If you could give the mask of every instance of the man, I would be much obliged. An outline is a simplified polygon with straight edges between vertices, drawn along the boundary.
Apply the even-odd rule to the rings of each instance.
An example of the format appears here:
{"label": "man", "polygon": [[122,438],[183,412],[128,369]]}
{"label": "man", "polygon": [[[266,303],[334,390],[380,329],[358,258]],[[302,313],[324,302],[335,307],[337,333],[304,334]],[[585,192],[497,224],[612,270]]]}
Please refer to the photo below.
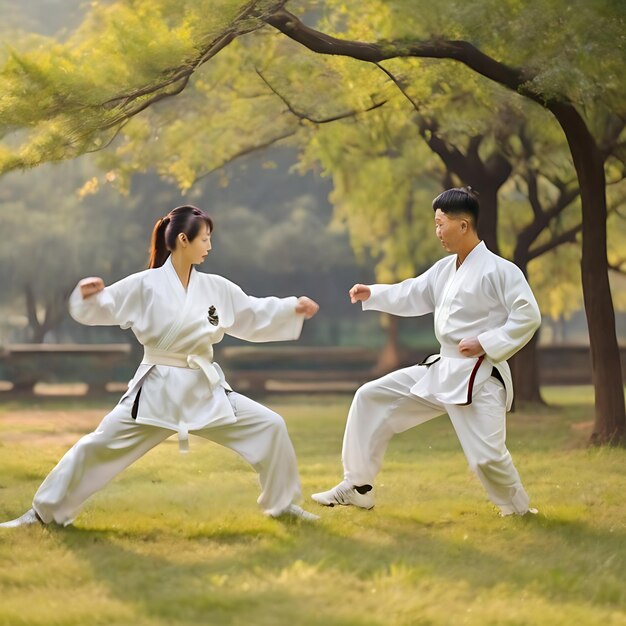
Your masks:
{"label": "man", "polygon": [[373,485],[381,466],[386,447],[392,436],[429,420],[445,412],[450,418],[472,470],[477,474],[493,503],[499,507],[503,515],[537,512],[529,507],[529,500],[505,444],[505,415],[511,406],[513,395],[510,370],[506,361],[528,342],[540,324],[540,313],[534,297],[521,271],[513,264],[490,252],[476,234],[480,203],[470,187],[445,191],[433,200],[436,234],[445,249],[452,254],[439,261],[422,275],[394,285],[354,285],[349,293],[352,303],[362,302],[363,310],[375,310],[402,316],[414,316],[434,313],[435,334],[441,346],[440,354],[429,357],[419,364],[394,372],[366,384],[357,391],[348,415],[343,445],[344,480],[329,491],[313,494],[312,498],[323,506],[350,505],[370,509],[375,505]]}

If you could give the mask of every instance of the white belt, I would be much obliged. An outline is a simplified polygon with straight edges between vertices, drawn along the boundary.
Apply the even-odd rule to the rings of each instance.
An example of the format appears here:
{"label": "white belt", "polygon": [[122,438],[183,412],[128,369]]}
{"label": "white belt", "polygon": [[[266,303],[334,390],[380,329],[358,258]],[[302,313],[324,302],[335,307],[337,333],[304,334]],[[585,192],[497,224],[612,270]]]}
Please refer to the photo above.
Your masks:
{"label": "white belt", "polygon": [[[144,346],[144,356],[141,364],[152,365],[161,365],[192,369],[201,369],[212,387],[217,386],[221,380],[220,374],[214,365],[211,356],[206,356],[194,354],[176,353]],[[179,448],[181,452],[188,452],[189,447],[188,440],[188,429],[187,424],[181,421],[178,427]]]}
{"label": "white belt", "polygon": [[221,379],[217,369],[213,364],[211,356],[206,356],[194,354],[177,353],[146,347],[144,347],[144,357],[141,364],[156,365],[162,365],[193,369],[201,369],[212,386],[219,384]]}
{"label": "white belt", "polygon": [[440,354],[442,357],[463,359],[468,358],[479,358],[475,356],[471,357],[463,355],[459,350],[458,346],[441,346],[440,350]]}

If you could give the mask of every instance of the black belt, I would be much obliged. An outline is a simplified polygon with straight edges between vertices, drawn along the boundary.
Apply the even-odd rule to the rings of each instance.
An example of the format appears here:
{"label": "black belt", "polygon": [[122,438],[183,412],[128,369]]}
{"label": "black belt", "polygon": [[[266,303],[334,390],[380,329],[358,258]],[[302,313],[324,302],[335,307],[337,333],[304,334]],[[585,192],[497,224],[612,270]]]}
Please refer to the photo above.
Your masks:
{"label": "black belt", "polygon": [[505,384],[501,374],[499,370],[495,367],[492,368],[491,376],[495,378],[499,381],[505,386]]}

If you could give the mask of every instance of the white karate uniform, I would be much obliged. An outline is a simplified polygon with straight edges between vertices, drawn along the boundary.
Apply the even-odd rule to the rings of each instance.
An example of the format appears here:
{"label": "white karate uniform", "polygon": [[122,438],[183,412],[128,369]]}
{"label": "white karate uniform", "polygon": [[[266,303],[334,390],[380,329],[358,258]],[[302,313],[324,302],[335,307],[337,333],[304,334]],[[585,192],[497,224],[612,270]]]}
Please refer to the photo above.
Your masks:
{"label": "white karate uniform", "polygon": [[213,346],[227,334],[251,341],[295,340],[299,337],[305,316],[294,313],[298,298],[257,298],[247,295],[236,285],[221,277],[192,270],[188,286],[185,291],[169,258],[162,267],[141,272],[123,279],[91,297],[83,299],[78,285],[70,297],[70,313],[78,321],[88,325],[116,325],[131,329],[144,348],[144,357],[120,402],[103,420],[95,431],[79,440],[65,455],[44,481],[34,497],[33,507],[44,522],[71,523],[84,501],[130,464],[172,434],[177,433],[182,451],[187,451],[188,432],[213,440],[236,451],[258,471],[262,490],[258,502],[267,514],[276,516],[301,496],[295,453],[284,422],[279,415],[244,396],[231,391],[218,364],[213,361]]}
{"label": "white karate uniform", "polygon": [[[427,357],[423,363],[394,372],[366,384],[357,391],[348,415],[342,454],[346,480],[355,485],[373,484],[391,436],[447,412],[471,467],[476,472],[492,501],[505,513],[526,513],[529,501],[505,444],[505,417],[512,404],[513,393],[510,369],[506,361],[528,342],[541,323],[540,312],[532,292],[521,271],[513,264],[490,252],[482,242],[472,250],[457,271],[455,254],[442,259],[422,275],[394,285],[371,285],[371,297],[362,304],[364,310],[375,310],[402,316],[415,316],[433,312],[436,336],[441,346],[440,354]],[[483,358],[466,358],[458,351],[461,339],[477,337],[486,353]],[[505,386],[491,375],[494,367],[500,372]]]}

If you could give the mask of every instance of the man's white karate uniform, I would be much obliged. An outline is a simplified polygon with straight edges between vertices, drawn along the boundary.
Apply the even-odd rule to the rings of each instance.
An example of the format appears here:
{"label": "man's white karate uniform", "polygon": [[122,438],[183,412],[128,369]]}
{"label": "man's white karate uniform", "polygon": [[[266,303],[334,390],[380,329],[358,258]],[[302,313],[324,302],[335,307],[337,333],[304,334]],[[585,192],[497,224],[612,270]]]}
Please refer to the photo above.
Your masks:
{"label": "man's white karate uniform", "polygon": [[[392,436],[447,412],[471,467],[475,471],[493,502],[506,514],[528,512],[529,500],[505,444],[505,414],[511,407],[513,393],[510,369],[506,361],[528,342],[540,324],[540,313],[534,297],[521,271],[513,264],[492,253],[481,242],[471,251],[457,271],[455,254],[444,258],[422,275],[394,285],[371,285],[371,296],[362,303],[363,309],[380,311],[402,316],[416,316],[434,312],[435,335],[441,346],[440,355],[433,355],[420,364],[394,372],[366,384],[357,391],[348,416],[342,454],[346,480],[353,485],[372,485],[380,469],[387,445]],[[460,340],[477,337],[485,352],[484,358],[466,358],[458,350]],[[494,367],[500,372],[505,386],[491,375]]]}
{"label": "man's white karate uniform", "polygon": [[258,471],[262,490],[258,502],[268,515],[277,515],[300,497],[300,485],[295,454],[284,422],[276,413],[242,395],[231,391],[218,364],[213,361],[213,346],[226,334],[256,342],[298,339],[305,317],[295,313],[298,298],[257,298],[246,295],[238,286],[221,277],[192,270],[188,286],[185,291],[169,258],[162,267],[134,274],[83,300],[79,286],[70,297],[70,312],[76,320],[88,325],[118,325],[132,330],[144,348],[144,358],[118,405],[103,420],[95,431],[79,440],[65,455],[44,481],[34,497],[33,508],[45,523],[70,524],[84,501],[147,451],[176,432],[182,449],[186,451],[190,432],[235,450]]}

